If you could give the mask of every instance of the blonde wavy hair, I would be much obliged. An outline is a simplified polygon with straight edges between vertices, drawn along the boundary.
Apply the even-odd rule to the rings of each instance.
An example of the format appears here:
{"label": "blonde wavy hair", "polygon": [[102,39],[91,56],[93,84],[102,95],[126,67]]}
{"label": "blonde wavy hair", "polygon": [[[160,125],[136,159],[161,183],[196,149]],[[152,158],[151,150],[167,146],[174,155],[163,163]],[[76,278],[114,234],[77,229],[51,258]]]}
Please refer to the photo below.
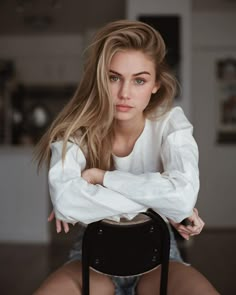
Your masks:
{"label": "blonde wavy hair", "polygon": [[82,150],[86,151],[87,168],[95,167],[100,169],[109,170],[113,169],[112,150],[114,115],[114,104],[109,89],[109,67],[111,60],[115,53],[121,50],[136,50],[140,51],[146,55],[154,62],[156,71],[156,80],[161,85],[156,94],[152,94],[150,101],[144,112],[146,116],[156,113],[157,108],[161,110],[160,115],[166,113],[170,108],[172,104],[172,100],[176,92],[176,80],[167,67],[165,62],[166,48],[162,37],[154,28],[142,22],[125,20],[120,20],[109,23],[98,31],[86,52],[84,70],[80,83],[73,97],[55,119],[46,133],[41,139],[36,147],[35,154],[39,168],[45,160],[49,164],[51,156],[50,147],[51,143],[57,140],[63,140],[62,159],[64,161],[66,154],[66,150],[67,142],[72,139],[79,144]]}

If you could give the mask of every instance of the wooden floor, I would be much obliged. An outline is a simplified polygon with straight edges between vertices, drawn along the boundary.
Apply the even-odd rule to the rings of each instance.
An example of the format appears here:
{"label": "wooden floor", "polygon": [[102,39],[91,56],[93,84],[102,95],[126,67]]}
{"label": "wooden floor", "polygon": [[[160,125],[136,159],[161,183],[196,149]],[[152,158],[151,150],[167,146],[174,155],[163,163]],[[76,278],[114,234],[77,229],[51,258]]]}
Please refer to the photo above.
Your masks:
{"label": "wooden floor", "polygon": [[[66,259],[69,246],[66,242],[49,245],[28,245],[4,244],[0,245],[0,295],[31,295],[32,293],[48,274],[62,264]],[[236,294],[236,258],[235,254],[236,250],[236,230],[228,230],[224,231],[220,230],[205,230],[202,234],[192,240],[185,245],[184,257],[189,262],[204,274],[205,274],[222,295],[232,295]]]}

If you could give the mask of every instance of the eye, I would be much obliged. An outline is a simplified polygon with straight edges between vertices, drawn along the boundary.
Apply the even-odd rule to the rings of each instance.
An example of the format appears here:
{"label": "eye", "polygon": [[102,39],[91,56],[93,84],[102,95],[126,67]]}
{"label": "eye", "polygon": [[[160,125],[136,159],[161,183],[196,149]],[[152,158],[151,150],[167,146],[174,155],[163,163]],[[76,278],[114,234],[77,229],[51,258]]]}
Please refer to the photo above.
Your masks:
{"label": "eye", "polygon": [[110,75],[109,78],[111,82],[115,82],[119,81],[119,77],[114,75]]}
{"label": "eye", "polygon": [[139,85],[143,85],[145,82],[145,80],[141,78],[136,78],[135,81],[136,84]]}

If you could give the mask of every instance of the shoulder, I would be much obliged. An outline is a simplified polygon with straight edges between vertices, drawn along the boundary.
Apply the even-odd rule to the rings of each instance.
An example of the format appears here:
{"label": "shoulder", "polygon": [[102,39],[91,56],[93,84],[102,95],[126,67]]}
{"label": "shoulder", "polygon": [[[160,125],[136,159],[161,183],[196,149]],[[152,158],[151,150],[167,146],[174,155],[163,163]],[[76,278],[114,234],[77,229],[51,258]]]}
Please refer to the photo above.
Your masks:
{"label": "shoulder", "polygon": [[166,120],[170,123],[168,124],[177,125],[180,127],[184,127],[184,126],[188,127],[192,126],[192,125],[184,113],[183,109],[182,108],[178,106],[171,109],[167,114]]}
{"label": "shoulder", "polygon": [[182,142],[184,137],[185,139],[192,137],[193,131],[193,127],[185,115],[183,110],[181,107],[177,106],[178,107],[174,107],[164,114],[160,116],[155,119],[148,120],[149,122],[149,128],[151,133],[153,137],[158,138],[159,138],[160,142],[161,143],[165,142],[167,138],[168,139],[172,139],[173,143]]}
{"label": "shoulder", "polygon": [[171,108],[171,109],[161,116],[159,118],[160,121],[164,121],[165,122],[170,121],[174,122],[175,121],[184,121],[188,120],[184,113],[183,109],[179,106],[178,106]]}
{"label": "shoulder", "polygon": [[177,106],[178,107],[174,107],[160,118],[160,120],[164,123],[162,123],[164,128],[167,133],[171,133],[171,131],[190,129],[192,130],[194,128],[184,113],[183,109],[181,107]]}
{"label": "shoulder", "polygon": [[186,117],[182,108],[178,106],[177,106],[175,107],[174,107],[162,115],[157,114],[159,113],[153,114],[153,116],[147,121],[151,122],[151,124],[153,128],[158,127],[158,129],[162,129],[163,130],[170,127],[182,128],[187,128],[192,127],[192,125]]}
{"label": "shoulder", "polygon": [[196,142],[193,136],[193,126],[185,115],[183,110],[179,107],[175,107],[167,114],[166,115],[165,122],[165,126],[163,129],[162,138],[162,142],[166,142],[171,143],[171,145],[182,147],[185,145],[189,145],[197,147]]}

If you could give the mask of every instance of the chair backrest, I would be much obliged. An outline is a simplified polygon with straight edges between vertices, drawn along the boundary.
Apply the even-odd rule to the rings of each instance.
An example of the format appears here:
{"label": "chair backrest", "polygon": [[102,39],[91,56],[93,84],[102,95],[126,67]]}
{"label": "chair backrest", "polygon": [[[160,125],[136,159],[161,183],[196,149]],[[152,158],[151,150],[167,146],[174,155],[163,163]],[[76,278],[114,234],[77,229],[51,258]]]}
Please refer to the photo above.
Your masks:
{"label": "chair backrest", "polygon": [[170,240],[168,227],[165,221],[153,210],[149,209],[149,211],[142,213],[150,217],[141,222],[135,223],[117,223],[107,222],[103,220],[89,224],[86,229],[84,234],[82,246],[83,283],[83,294],[89,294],[88,290],[88,283],[89,279],[88,272],[89,266],[95,270],[109,275],[120,276],[130,276],[142,274],[155,268],[159,265],[162,264],[161,284],[162,294],[165,294],[167,280],[169,256]]}

